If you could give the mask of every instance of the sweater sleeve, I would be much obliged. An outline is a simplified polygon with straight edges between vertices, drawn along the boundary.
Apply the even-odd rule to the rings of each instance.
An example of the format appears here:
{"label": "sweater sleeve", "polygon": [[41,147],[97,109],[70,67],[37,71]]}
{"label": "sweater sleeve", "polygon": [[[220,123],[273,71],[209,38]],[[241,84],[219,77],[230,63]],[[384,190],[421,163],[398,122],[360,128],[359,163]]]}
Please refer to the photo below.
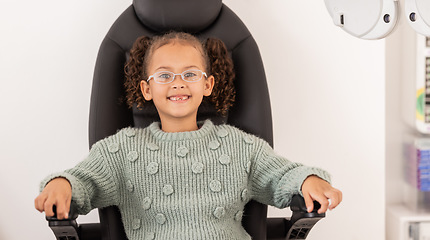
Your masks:
{"label": "sweater sleeve", "polygon": [[55,178],[60,177],[66,178],[70,183],[72,187],[72,205],[75,207],[79,214],[85,215],[94,208],[101,208],[113,205],[118,205],[119,199],[118,188],[111,167],[102,155],[97,144],[94,144],[87,158],[74,167],[63,172],[50,175],[41,182],[40,187],[41,192],[46,185],[46,184]]}
{"label": "sweater sleeve", "polygon": [[276,154],[269,144],[262,140],[261,141],[251,164],[251,179],[251,196],[257,201],[262,203],[280,208],[284,208],[289,206],[293,195],[298,194],[302,195],[301,186],[306,178],[311,175],[315,175],[330,183],[330,175],[324,170],[317,168],[304,166],[303,164],[292,162]]}

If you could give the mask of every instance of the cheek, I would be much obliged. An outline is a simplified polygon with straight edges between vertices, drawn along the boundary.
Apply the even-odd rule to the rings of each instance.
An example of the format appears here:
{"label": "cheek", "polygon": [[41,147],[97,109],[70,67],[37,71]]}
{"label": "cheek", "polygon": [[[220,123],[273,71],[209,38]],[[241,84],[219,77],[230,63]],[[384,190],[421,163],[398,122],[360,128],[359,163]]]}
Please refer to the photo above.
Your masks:
{"label": "cheek", "polygon": [[194,87],[194,89],[195,91],[201,93],[199,94],[203,94],[205,91],[207,87],[206,86],[205,82],[202,81],[198,83],[201,83],[197,85],[197,83]]}
{"label": "cheek", "polygon": [[152,98],[153,102],[156,107],[161,107],[166,104],[168,100],[167,98],[169,91],[169,85],[159,85],[161,84],[157,85],[151,89],[152,93]]}
{"label": "cheek", "polygon": [[158,88],[152,88],[151,91],[152,97],[154,100],[165,99],[167,95],[166,94],[166,90],[165,92],[162,88],[156,87]]}

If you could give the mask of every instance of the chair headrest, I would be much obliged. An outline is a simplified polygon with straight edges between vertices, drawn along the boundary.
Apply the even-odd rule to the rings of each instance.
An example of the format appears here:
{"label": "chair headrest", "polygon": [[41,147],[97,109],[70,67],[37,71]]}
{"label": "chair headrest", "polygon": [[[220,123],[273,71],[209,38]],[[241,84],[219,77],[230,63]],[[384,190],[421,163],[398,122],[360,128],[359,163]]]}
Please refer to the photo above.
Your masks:
{"label": "chair headrest", "polygon": [[153,30],[159,32],[165,32],[171,30],[191,32],[192,33],[198,32],[203,30],[216,20],[222,7],[222,0],[180,0],[182,1],[174,0],[133,0],[133,5],[137,16],[142,23]]}

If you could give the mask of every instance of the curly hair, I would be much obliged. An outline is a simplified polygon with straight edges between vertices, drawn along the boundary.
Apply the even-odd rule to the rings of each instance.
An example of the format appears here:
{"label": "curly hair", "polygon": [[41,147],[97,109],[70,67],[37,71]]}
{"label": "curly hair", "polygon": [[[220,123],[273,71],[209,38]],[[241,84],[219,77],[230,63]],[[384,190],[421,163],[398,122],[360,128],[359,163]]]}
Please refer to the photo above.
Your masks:
{"label": "curly hair", "polygon": [[204,97],[203,101],[208,101],[213,104],[218,113],[225,116],[235,100],[235,91],[233,82],[235,75],[232,61],[225,45],[220,39],[208,38],[205,42],[201,42],[198,38],[190,34],[181,32],[171,32],[164,35],[158,36],[151,38],[144,36],[138,38],[130,51],[130,56],[125,66],[125,75],[126,79],[124,84],[126,93],[126,102],[131,109],[135,104],[138,109],[145,108],[145,104],[152,104],[152,101],[147,102],[144,98],[140,88],[140,82],[149,76],[147,68],[154,52],[159,48],[173,42],[179,42],[190,45],[194,47],[201,52],[205,69],[209,76],[213,75],[215,79],[215,83],[211,95],[207,97]]}

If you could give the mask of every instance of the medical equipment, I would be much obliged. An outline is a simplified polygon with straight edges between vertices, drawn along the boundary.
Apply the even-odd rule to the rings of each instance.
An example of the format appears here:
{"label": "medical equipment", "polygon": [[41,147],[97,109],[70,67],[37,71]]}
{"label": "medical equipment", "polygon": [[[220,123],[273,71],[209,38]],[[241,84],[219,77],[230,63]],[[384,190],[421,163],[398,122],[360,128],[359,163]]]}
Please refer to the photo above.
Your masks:
{"label": "medical equipment", "polygon": [[356,1],[348,0],[325,0],[326,6],[333,20],[335,25],[341,27],[343,30],[356,37],[364,39],[380,39],[386,37],[392,32],[396,25],[398,17],[398,2],[391,0],[360,0]]}
{"label": "medical equipment", "polygon": [[405,15],[408,22],[411,27],[417,32],[421,34],[426,36],[430,36],[430,1],[428,0],[405,0]]}
{"label": "medical equipment", "polygon": [[[386,37],[394,31],[398,22],[400,5],[398,0],[325,0],[325,4],[329,13],[333,20],[334,24],[355,37],[363,39],[381,39]],[[416,32],[425,36],[430,36],[430,0],[404,0],[404,12],[406,19],[409,24]]]}

